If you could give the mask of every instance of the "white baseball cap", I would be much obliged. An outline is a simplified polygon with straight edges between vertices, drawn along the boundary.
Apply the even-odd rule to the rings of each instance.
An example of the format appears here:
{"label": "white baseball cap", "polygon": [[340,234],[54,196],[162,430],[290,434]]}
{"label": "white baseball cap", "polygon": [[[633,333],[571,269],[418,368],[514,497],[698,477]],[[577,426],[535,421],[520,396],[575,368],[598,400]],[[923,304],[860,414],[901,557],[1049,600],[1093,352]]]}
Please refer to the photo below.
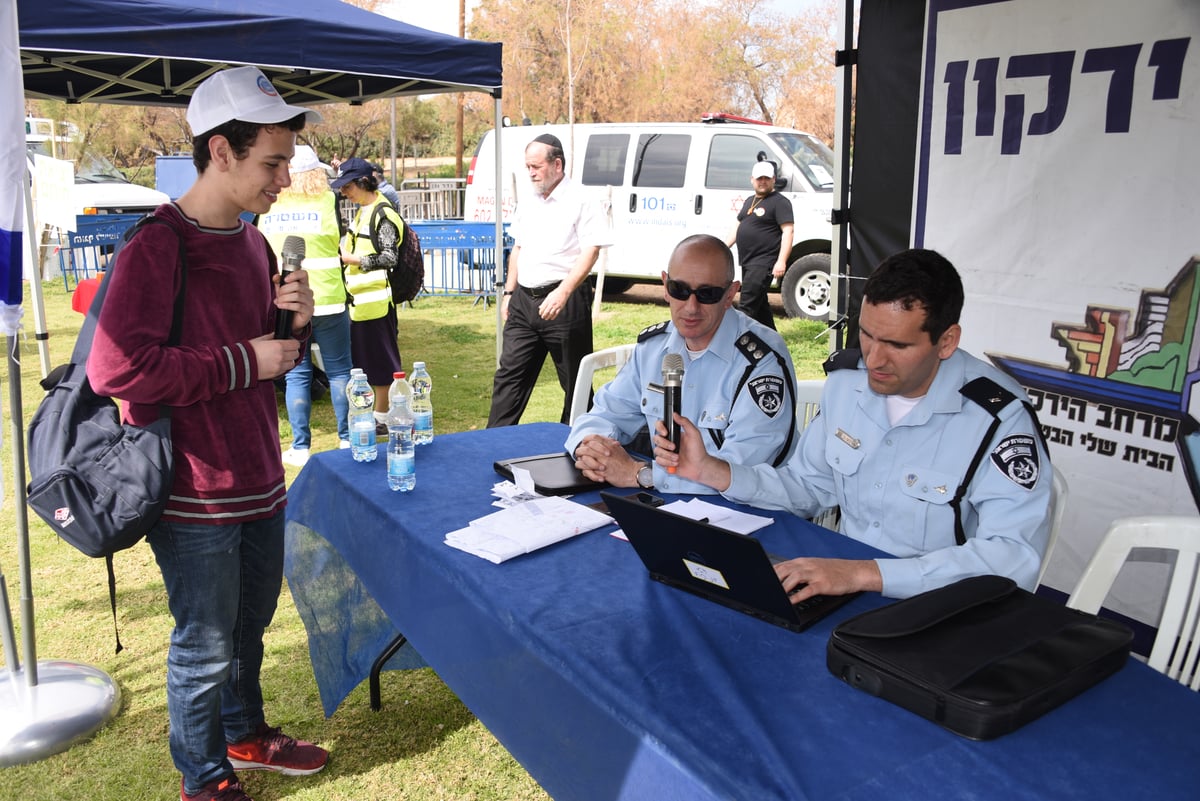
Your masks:
{"label": "white baseball cap", "polygon": [[320,114],[308,108],[288,105],[263,73],[255,66],[243,66],[214,73],[197,87],[192,95],[186,115],[194,136],[198,136],[232,120],[264,124],[282,123],[304,113],[308,124],[321,122]]}
{"label": "white baseball cap", "polygon": [[289,164],[289,173],[296,174],[324,168],[313,148],[307,145],[297,145],[295,149],[294,155]]}
{"label": "white baseball cap", "polygon": [[775,173],[774,166],[768,161],[760,161],[755,163],[751,175],[752,179],[763,177],[768,177],[775,178]]}

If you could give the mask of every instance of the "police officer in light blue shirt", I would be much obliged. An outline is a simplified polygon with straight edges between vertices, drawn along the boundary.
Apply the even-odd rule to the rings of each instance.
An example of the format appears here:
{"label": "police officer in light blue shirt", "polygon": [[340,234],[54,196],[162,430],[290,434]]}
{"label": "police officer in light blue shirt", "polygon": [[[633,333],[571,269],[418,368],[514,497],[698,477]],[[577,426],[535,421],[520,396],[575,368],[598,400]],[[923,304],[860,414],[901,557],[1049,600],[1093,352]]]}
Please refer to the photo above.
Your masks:
{"label": "police officer in light blue shirt", "polygon": [[820,415],[805,429],[795,455],[781,468],[728,464],[699,449],[697,428],[686,421],[679,455],[661,435],[654,439],[659,465],[676,467],[677,474],[713,487],[733,500],[808,516],[824,507],[841,506],[843,533],[892,554],[895,558],[859,560],[796,558],[776,566],[785,590],[805,584],[792,598],[797,602],[812,596],[874,591],[899,599],[979,574],[1005,575],[1032,591],[1047,542],[1052,472],[1036,418],[1021,388],[997,369],[958,349],[963,292],[960,278],[950,262],[931,250],[909,250],[886,259],[866,283],[860,319],[861,358],[855,351],[849,360],[835,358],[822,397]]}
{"label": "police officer in light blue shirt", "polygon": [[611,382],[597,392],[592,410],[575,420],[565,445],[587,477],[617,486],[652,488],[671,493],[712,494],[715,490],[630,456],[625,447],[663,418],[664,397],[661,387],[664,355],[671,353],[683,357],[684,370],[680,394],[682,413],[698,425],[704,447],[711,453],[736,464],[783,464],[797,440],[793,364],[781,336],[731,307],[738,289],[731,250],[715,236],[699,235],[683,239],[673,252],[663,279],[672,319],[642,331],[631,359]]}

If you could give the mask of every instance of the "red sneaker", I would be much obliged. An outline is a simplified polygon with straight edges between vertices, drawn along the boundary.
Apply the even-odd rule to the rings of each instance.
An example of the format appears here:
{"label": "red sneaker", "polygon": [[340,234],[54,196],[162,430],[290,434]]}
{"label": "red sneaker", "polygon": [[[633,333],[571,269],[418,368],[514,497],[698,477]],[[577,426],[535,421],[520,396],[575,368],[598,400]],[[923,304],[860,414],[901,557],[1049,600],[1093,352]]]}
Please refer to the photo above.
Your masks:
{"label": "red sneaker", "polygon": [[187,794],[185,790],[181,779],[180,797],[181,801],[254,801],[242,791],[242,787],[235,777],[231,775],[222,779],[211,782],[204,786],[200,792],[194,795]]}
{"label": "red sneaker", "polygon": [[292,776],[313,774],[324,768],[328,758],[328,751],[310,743],[297,740],[282,733],[279,728],[272,728],[263,722],[255,734],[227,746],[227,755],[235,770],[269,770]]}

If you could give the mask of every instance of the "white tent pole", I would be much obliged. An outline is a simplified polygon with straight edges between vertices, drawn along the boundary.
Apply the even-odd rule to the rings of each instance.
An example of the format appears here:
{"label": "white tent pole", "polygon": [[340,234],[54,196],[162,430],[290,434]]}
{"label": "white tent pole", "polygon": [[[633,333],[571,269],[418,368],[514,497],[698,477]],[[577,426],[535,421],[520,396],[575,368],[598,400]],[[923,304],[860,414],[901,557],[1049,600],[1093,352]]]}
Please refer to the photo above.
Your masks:
{"label": "white tent pole", "polygon": [[33,306],[35,325],[35,337],[38,344],[41,372],[43,379],[50,371],[48,344],[48,337],[41,283],[42,272],[40,255],[38,249],[38,233],[34,217],[31,187],[32,174],[27,159],[25,166],[24,196],[25,202],[27,239],[31,257],[31,273],[29,277],[30,294]]}
{"label": "white tent pole", "polygon": [[[838,43],[836,79],[837,88],[835,122],[834,177],[834,234],[833,243],[830,308],[830,322],[835,325],[843,312],[842,288],[848,285],[848,219],[850,186],[851,117],[854,58],[854,0],[845,0],[838,13]],[[845,347],[845,326],[839,325],[830,340],[831,351]]]}
{"label": "white tent pole", "polygon": [[504,320],[502,314],[504,282],[502,278],[506,273],[506,265],[504,261],[503,212],[503,187],[502,178],[503,174],[501,137],[502,131],[502,97],[497,93],[494,97],[494,146],[495,152],[494,201],[495,246],[494,257],[497,295],[496,300],[496,363],[499,367],[502,345]]}

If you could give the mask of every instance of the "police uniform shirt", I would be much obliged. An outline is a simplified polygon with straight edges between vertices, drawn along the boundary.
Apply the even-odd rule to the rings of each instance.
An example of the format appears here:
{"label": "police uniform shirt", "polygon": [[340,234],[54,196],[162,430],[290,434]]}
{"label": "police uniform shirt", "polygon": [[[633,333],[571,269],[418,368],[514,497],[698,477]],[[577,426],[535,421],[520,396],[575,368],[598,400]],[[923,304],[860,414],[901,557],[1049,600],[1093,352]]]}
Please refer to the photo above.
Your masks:
{"label": "police uniform shirt", "polygon": [[[575,420],[565,446],[571,454],[588,434],[607,436],[627,445],[644,426],[653,431],[656,422],[662,419],[664,400],[662,392],[648,388],[649,383],[662,384],[662,359],[667,352],[684,356],[685,368],[681,392],[681,413],[698,427],[708,452],[735,463],[784,462],[799,436],[795,429],[794,368],[782,336],[734,309],[727,310],[705,353],[689,362],[686,343],[669,321],[644,330],[629,362],[595,396],[593,409]],[[655,489],[668,493],[713,494],[712,488],[669,474],[657,464],[653,465]]]}
{"label": "police uniform shirt", "polygon": [[1026,589],[1033,590],[1049,532],[1048,508],[1052,479],[1047,457],[1040,444],[1033,417],[1016,401],[999,411],[1000,424],[967,490],[962,507],[966,544],[956,545],[951,501],[994,417],[985,408],[961,395],[959,389],[977,377],[985,375],[1021,399],[1027,397],[1018,385],[999,371],[959,349],[941,363],[927,395],[893,427],[888,421],[885,397],[870,390],[863,367],[832,371],[827,380],[820,414],[803,433],[795,455],[779,470],[731,465],[731,483],[725,497],[764,508],[788,509],[803,517],[832,506],[840,506],[842,532],[900,558],[876,560],[883,578],[883,595],[901,599],[975,574],[1009,575]]}

